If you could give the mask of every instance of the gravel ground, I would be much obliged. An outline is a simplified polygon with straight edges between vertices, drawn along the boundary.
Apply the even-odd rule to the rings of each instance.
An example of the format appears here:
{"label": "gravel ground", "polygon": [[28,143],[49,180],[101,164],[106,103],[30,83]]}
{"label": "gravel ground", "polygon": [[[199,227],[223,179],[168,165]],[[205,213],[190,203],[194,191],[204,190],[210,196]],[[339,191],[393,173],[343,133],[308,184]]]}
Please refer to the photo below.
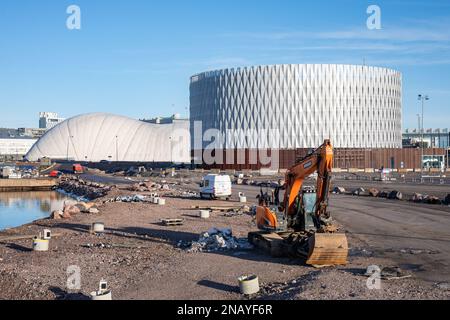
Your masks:
{"label": "gravel ground", "polygon": [[[112,291],[114,299],[223,299],[249,299],[239,294],[236,278],[244,274],[257,274],[260,279],[262,290],[250,299],[449,299],[450,295],[445,286],[438,287],[432,284],[422,282],[411,273],[411,278],[399,280],[382,280],[380,290],[369,290],[366,285],[367,277],[363,275],[369,265],[391,266],[393,262],[370,251],[366,243],[354,236],[349,236],[350,252],[349,265],[340,267],[317,269],[303,264],[301,260],[288,258],[274,258],[256,250],[245,250],[225,252],[207,252],[189,253],[177,247],[177,242],[198,240],[199,234],[213,227],[231,228],[235,237],[245,238],[248,232],[256,230],[252,217],[246,214],[228,217],[221,213],[213,213],[210,219],[202,221],[190,207],[194,205],[207,206],[240,205],[234,202],[185,199],[170,195],[168,190],[166,207],[143,203],[106,203],[100,207],[100,215],[80,214],[69,220],[43,220],[4,232],[0,232],[0,236],[9,235],[34,235],[44,228],[50,227],[54,234],[62,234],[52,239],[49,252],[39,253],[31,251],[31,240],[23,240],[0,244],[0,299],[88,299],[89,292],[94,291],[101,279],[107,280]],[[77,265],[81,271],[81,290],[67,290],[67,267]],[[88,232],[92,222],[105,222],[107,232],[99,237]],[[184,225],[167,227],[159,223],[162,218],[184,218]],[[116,194],[131,194],[123,190],[115,190]]]}

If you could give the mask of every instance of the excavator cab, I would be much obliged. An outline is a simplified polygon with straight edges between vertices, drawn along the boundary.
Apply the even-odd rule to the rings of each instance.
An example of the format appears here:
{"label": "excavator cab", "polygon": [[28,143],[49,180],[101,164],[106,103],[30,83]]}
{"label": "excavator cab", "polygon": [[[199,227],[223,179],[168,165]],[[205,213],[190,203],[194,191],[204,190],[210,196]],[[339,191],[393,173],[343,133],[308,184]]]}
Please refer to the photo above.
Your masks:
{"label": "excavator cab", "polygon": [[307,187],[302,190],[299,194],[296,200],[295,208],[296,214],[288,218],[291,218],[287,226],[295,231],[316,231],[315,216],[315,208],[317,200],[317,194],[315,189]]}

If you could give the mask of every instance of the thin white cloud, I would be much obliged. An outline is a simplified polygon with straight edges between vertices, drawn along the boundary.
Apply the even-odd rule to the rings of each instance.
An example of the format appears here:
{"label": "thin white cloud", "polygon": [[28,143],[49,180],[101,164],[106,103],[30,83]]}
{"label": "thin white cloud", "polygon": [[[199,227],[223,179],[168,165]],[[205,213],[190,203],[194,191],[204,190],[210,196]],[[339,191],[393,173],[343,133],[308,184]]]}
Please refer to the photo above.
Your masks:
{"label": "thin white cloud", "polygon": [[446,42],[450,41],[450,26],[444,29],[438,30],[431,30],[414,27],[411,22],[411,27],[385,27],[380,30],[370,30],[363,28],[357,28],[334,31],[296,31],[274,32],[251,32],[231,33],[223,34],[224,37],[249,38],[263,40],[316,39],[319,40],[385,40],[405,42],[423,41],[440,42]]}

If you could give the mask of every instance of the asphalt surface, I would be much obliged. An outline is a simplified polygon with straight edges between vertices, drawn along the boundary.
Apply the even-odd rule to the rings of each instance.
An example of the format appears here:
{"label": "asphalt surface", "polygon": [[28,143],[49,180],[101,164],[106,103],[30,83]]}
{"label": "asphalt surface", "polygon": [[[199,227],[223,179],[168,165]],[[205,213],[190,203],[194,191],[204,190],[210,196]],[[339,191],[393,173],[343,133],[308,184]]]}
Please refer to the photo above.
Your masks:
{"label": "asphalt surface", "polygon": [[438,205],[415,204],[404,201],[399,201],[376,198],[337,195],[330,198],[330,210],[334,218],[343,225],[348,232],[364,241],[375,255],[390,258],[394,261],[403,269],[413,271],[415,275],[423,280],[433,282],[450,281],[450,207]]}

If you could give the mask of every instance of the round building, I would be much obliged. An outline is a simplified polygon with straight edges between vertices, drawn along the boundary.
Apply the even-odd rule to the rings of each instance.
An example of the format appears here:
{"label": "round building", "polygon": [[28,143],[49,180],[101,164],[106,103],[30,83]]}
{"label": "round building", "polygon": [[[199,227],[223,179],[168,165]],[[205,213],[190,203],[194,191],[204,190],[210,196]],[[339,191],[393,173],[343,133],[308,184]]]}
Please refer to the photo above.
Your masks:
{"label": "round building", "polygon": [[[210,129],[215,129],[221,133],[220,146],[224,149],[251,149],[261,147],[254,139],[238,138],[234,137],[235,132],[262,132],[263,136],[270,132],[277,132],[279,138],[268,147],[275,149],[287,150],[317,148],[324,140],[330,138],[336,148],[355,149],[402,148],[402,77],[400,72],[387,68],[367,66],[328,64],[292,64],[287,65],[257,66],[204,72],[191,77],[190,93],[191,141],[193,150],[207,148],[210,142],[203,135]],[[201,124],[201,134],[194,132],[194,126]]]}

